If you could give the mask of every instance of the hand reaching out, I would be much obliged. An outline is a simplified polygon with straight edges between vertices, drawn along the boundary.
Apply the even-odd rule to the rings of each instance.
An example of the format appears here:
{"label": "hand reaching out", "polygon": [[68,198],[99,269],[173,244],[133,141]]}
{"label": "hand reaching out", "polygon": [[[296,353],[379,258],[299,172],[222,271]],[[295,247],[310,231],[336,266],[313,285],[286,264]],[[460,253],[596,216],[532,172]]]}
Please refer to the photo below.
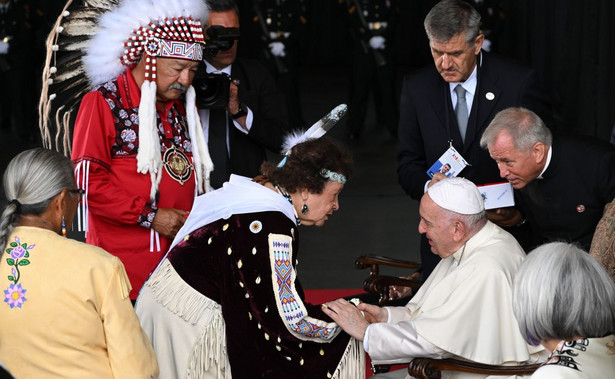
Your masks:
{"label": "hand reaching out", "polygon": [[350,335],[359,341],[363,341],[366,330],[370,323],[379,322],[386,322],[388,318],[388,312],[384,309],[374,305],[362,303],[356,306],[344,299],[339,299],[326,303],[322,305],[323,311],[330,317],[345,331]]}
{"label": "hand reaching out", "polygon": [[165,238],[173,239],[179,230],[184,224],[189,212],[182,210],[170,208],[159,208],[152,222],[152,228]]}

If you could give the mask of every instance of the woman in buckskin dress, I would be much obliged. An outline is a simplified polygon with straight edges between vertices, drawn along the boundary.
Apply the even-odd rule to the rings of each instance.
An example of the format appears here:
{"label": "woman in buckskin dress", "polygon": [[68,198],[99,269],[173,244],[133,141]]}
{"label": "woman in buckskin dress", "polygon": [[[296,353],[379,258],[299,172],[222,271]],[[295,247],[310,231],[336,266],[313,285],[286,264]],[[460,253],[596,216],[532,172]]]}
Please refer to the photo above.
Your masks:
{"label": "woman in buckskin dress", "polygon": [[303,290],[297,276],[299,225],[322,226],[339,206],[338,197],[350,173],[350,158],[347,152],[329,137],[297,143],[279,164],[264,163],[261,170],[263,175],[252,179],[235,175],[220,189],[197,198],[189,217],[174,241],[168,254],[146,283],[137,301],[136,309],[142,325],[152,341],[161,367],[161,376],[167,378],[357,378],[364,377],[365,365],[363,347],[346,334],[316,305],[305,303]]}

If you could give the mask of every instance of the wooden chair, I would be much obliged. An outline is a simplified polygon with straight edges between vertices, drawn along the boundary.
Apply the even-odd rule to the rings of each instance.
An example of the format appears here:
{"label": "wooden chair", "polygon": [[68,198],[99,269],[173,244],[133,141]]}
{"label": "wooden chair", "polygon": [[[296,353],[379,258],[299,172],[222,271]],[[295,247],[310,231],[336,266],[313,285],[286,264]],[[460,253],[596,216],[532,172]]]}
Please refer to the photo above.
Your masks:
{"label": "wooden chair", "polygon": [[366,255],[358,257],[355,261],[355,267],[358,269],[370,268],[370,273],[363,283],[364,290],[368,292],[379,296],[379,306],[386,305],[389,301],[389,287],[395,285],[409,287],[417,289],[422,285],[422,281],[410,280],[392,276],[380,275],[379,270],[380,265],[391,267],[411,269],[416,269],[420,267],[420,264],[415,262],[399,260],[381,256]]}
{"label": "wooden chair", "polygon": [[[450,358],[448,359],[414,358],[408,364],[408,373],[413,377],[421,379],[440,379],[442,371],[448,370],[486,375],[530,375],[542,364],[537,364],[514,366],[490,365]],[[384,307],[389,301],[389,287],[393,285],[398,286],[408,286],[418,290],[423,281],[410,280],[392,276],[380,275],[380,266],[384,266],[400,268],[417,269],[420,265],[419,263],[394,259],[381,256],[366,255],[358,257],[355,261],[355,268],[360,269],[370,268],[370,272],[368,278],[364,280],[363,287],[366,292],[379,295],[379,305]],[[372,365],[372,370],[376,373],[389,372],[390,365]]]}

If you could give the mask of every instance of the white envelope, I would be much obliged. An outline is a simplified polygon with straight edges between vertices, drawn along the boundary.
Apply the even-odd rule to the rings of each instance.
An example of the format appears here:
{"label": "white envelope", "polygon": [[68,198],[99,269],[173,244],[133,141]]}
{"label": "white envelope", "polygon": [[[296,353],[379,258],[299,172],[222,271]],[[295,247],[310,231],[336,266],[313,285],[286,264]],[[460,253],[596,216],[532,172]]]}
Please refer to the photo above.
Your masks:
{"label": "white envelope", "polygon": [[485,202],[485,210],[514,206],[515,202],[514,201],[513,186],[508,182],[482,185],[477,186]]}

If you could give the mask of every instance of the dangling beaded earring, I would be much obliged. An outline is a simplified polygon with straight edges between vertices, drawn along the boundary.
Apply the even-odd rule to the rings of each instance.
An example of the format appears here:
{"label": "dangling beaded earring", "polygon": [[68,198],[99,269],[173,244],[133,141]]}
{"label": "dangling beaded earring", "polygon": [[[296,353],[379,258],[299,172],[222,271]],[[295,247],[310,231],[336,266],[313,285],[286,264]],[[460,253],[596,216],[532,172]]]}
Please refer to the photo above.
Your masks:
{"label": "dangling beaded earring", "polygon": [[62,236],[65,237],[67,236],[67,232],[66,225],[65,221],[64,216],[62,216],[61,229]]}
{"label": "dangling beaded earring", "polygon": [[308,206],[305,204],[304,204],[301,210],[302,215],[303,214],[306,214],[308,211]]}

